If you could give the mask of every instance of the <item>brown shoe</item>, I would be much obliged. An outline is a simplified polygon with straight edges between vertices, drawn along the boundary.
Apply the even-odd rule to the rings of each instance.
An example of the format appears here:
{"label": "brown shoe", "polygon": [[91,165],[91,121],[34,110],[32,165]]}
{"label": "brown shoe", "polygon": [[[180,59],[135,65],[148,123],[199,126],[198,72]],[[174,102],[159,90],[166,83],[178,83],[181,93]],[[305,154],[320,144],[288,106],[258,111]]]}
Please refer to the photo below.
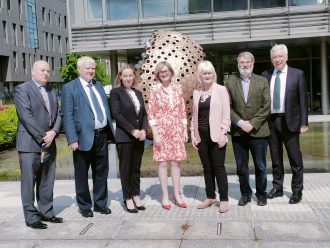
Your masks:
{"label": "brown shoe", "polygon": [[216,203],[216,199],[212,199],[208,198],[205,200],[196,207],[199,209],[204,209],[209,207]]}
{"label": "brown shoe", "polygon": [[229,209],[229,205],[228,201],[221,201],[220,204],[219,211],[220,213],[224,213],[228,211]]}

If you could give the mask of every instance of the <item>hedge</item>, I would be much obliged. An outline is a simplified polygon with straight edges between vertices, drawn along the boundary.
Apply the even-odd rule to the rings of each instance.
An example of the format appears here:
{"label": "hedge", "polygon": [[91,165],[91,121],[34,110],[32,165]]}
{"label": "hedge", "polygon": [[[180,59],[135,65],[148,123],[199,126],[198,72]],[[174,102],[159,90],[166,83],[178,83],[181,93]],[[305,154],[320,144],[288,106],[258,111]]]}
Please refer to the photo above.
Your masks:
{"label": "hedge", "polygon": [[17,124],[18,120],[15,108],[12,104],[11,106],[0,111],[0,150],[2,150],[6,148],[7,147],[12,147],[15,145],[15,141]]}

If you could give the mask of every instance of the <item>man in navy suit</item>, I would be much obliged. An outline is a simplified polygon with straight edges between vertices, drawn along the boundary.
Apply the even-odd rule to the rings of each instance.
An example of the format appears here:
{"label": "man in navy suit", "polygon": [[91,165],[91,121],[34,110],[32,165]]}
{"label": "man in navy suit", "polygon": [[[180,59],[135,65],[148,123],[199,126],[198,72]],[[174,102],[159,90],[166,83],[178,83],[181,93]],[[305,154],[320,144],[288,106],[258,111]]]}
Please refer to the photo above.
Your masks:
{"label": "man in navy suit", "polygon": [[[50,68],[48,62],[39,60],[34,63],[32,69],[32,79],[15,87],[14,94],[14,99],[18,117],[18,121],[16,141],[16,146],[18,153],[21,172],[21,195],[25,221],[27,226],[35,229],[46,229],[47,225],[40,220],[55,223],[62,223],[63,219],[54,215],[53,202],[53,194],[56,165],[56,149],[55,138],[60,131],[62,120],[55,90],[46,85],[50,74]],[[38,209],[34,205],[35,199],[35,195],[37,199]],[[43,155],[42,150],[47,152],[47,158]]]}
{"label": "man in navy suit", "polygon": [[109,168],[108,153],[108,140],[114,141],[114,135],[111,116],[105,92],[101,83],[94,80],[96,63],[92,58],[85,56],[78,59],[77,64],[79,77],[63,86],[62,91],[62,100],[63,122],[64,128],[69,146],[73,152],[76,198],[80,211],[83,217],[93,217],[91,196],[89,191],[88,180],[88,172],[91,166],[93,183],[93,193],[94,211],[103,214],[110,214],[111,210],[107,206],[108,193],[107,182]]}
{"label": "man in navy suit", "polygon": [[271,59],[274,69],[262,72],[262,75],[267,78],[270,84],[271,106],[271,115],[269,121],[270,132],[269,141],[272,162],[273,176],[273,187],[267,195],[268,199],[283,196],[284,167],[283,164],[283,142],[286,149],[288,156],[292,172],[291,188],[293,193],[289,201],[290,204],[295,204],[301,202],[303,187],[303,163],[299,140],[300,135],[308,131],[308,104],[304,73],[301,70],[287,66],[288,54],[288,50],[285,45],[281,44],[273,46],[270,52]]}

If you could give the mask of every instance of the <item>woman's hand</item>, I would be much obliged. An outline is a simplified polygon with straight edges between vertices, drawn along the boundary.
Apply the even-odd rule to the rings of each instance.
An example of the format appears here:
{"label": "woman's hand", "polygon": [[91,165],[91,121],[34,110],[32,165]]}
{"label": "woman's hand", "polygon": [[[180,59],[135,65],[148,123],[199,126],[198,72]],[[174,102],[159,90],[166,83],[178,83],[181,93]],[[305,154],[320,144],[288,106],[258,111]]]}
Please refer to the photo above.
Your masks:
{"label": "woman's hand", "polygon": [[140,141],[144,141],[146,138],[146,131],[144,130],[140,130],[140,135],[139,139]]}
{"label": "woman's hand", "polygon": [[220,136],[218,143],[219,147],[220,148],[224,147],[227,143],[228,142],[228,138],[226,134],[221,133]]}
{"label": "woman's hand", "polygon": [[192,133],[191,138],[191,142],[193,147],[197,150],[198,150],[197,144],[198,144],[195,139],[194,135]]}

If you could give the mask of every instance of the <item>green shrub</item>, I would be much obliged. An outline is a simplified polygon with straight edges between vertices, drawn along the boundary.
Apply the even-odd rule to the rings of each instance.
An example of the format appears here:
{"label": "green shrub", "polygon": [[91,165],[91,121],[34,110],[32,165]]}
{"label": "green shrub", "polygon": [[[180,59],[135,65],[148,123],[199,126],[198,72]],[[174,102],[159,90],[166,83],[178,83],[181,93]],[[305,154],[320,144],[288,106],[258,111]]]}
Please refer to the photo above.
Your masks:
{"label": "green shrub", "polygon": [[14,106],[10,106],[10,107],[1,111],[0,112],[0,149],[5,147],[8,146],[13,146],[15,141],[16,132],[17,124],[18,120],[15,108]]}

